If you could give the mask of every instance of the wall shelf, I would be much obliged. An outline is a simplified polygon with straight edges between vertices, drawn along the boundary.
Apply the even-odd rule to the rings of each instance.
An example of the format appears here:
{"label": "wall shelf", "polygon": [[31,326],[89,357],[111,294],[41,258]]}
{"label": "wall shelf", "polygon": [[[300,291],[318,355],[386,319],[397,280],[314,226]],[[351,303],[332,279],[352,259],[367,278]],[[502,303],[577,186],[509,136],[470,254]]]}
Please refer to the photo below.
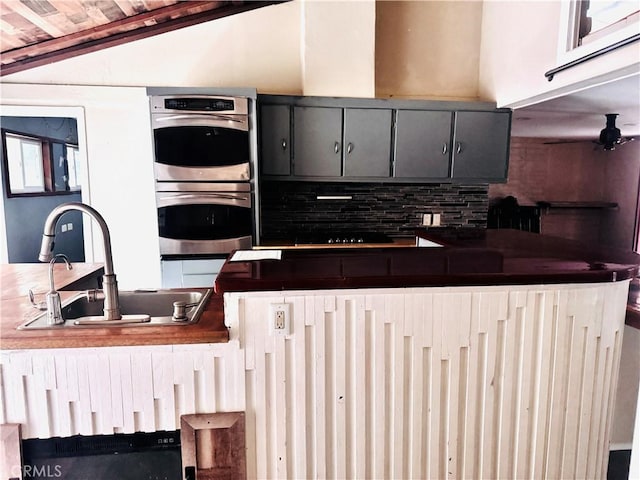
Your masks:
{"label": "wall shelf", "polygon": [[618,204],[614,202],[583,201],[538,201],[537,205],[542,208],[549,209],[608,209],[617,208]]}

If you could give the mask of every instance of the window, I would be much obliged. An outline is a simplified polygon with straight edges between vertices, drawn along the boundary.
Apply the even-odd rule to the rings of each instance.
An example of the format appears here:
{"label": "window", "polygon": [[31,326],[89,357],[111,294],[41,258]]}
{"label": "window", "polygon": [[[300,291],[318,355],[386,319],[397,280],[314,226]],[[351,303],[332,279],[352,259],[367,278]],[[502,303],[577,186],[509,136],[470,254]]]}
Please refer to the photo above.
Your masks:
{"label": "window", "polygon": [[71,190],[80,190],[80,168],[81,164],[79,156],[79,150],[78,146],[66,144],[66,161],[68,170],[67,177],[67,184]]}
{"label": "window", "polygon": [[72,190],[80,191],[80,162],[78,146],[61,142],[56,140],[9,131],[2,129],[2,135],[3,155],[4,159],[5,181],[8,196],[24,196],[65,194]]}
{"label": "window", "polygon": [[632,22],[635,16],[639,14],[640,9],[636,1],[631,2],[627,1],[586,1],[586,7],[582,11],[580,22],[578,45],[583,45],[596,40],[616,31],[622,29]]}
{"label": "window", "polygon": [[588,44],[624,28],[636,21],[640,9],[637,2],[621,1],[581,1],[577,46]]}
{"label": "window", "polygon": [[637,0],[574,0],[562,3],[560,38],[558,56],[559,63],[569,62],[628,39],[640,33],[640,8]]}
{"label": "window", "polygon": [[14,194],[19,193],[25,193],[42,192],[46,191],[45,186],[42,149],[42,145],[40,141],[35,139],[7,133],[5,138],[7,157],[10,193]]}

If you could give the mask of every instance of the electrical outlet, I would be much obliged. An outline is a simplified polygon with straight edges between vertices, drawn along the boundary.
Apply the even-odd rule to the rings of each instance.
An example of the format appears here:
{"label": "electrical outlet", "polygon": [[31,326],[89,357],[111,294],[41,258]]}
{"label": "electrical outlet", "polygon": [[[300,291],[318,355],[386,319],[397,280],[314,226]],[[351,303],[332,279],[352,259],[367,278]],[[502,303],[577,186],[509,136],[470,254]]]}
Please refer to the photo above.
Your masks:
{"label": "electrical outlet", "polygon": [[437,213],[438,214],[433,214],[433,218],[432,225],[435,226],[440,226],[441,224],[441,214]]}
{"label": "electrical outlet", "polygon": [[290,335],[291,325],[291,305],[287,303],[270,304],[270,330],[272,334],[279,335]]}
{"label": "electrical outlet", "polygon": [[422,225],[425,226],[430,226],[432,223],[432,216],[430,213],[426,213],[422,215]]}

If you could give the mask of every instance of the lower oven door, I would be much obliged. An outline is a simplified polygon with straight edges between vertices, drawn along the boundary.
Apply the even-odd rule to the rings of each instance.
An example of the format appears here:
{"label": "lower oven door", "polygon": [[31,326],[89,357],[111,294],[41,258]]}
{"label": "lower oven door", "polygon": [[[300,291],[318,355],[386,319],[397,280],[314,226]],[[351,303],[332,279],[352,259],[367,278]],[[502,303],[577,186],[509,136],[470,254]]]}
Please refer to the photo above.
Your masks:
{"label": "lower oven door", "polygon": [[156,192],[158,217],[160,250],[161,255],[193,255],[224,254],[236,249],[246,249],[252,247],[253,218],[251,192],[208,191],[192,191]]}

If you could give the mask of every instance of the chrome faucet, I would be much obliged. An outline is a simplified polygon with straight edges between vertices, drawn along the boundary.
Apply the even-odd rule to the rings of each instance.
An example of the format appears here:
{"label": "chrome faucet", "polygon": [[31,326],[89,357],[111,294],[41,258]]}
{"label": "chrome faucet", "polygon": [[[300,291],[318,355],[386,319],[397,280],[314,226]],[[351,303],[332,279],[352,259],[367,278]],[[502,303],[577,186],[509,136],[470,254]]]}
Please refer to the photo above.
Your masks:
{"label": "chrome faucet", "polygon": [[63,259],[66,264],[67,270],[71,270],[72,266],[67,256],[63,254],[57,254],[51,259],[49,267],[49,272],[50,290],[46,295],[47,323],[50,325],[59,325],[64,323],[64,319],[62,315],[61,301],[60,294],[55,290],[54,275],[54,266],[58,258]]}
{"label": "chrome faucet", "polygon": [[116,278],[113,268],[113,263],[111,249],[110,234],[106,223],[101,215],[93,208],[85,204],[78,202],[68,202],[60,205],[53,209],[48,216],[45,222],[43,235],[39,257],[40,262],[45,262],[52,261],[53,256],[52,251],[54,247],[55,229],[57,223],[60,217],[65,213],[72,210],[77,210],[87,214],[94,219],[102,231],[104,254],[105,258],[103,279],[104,303],[104,320],[120,320],[122,317],[119,304],[119,296]]}

